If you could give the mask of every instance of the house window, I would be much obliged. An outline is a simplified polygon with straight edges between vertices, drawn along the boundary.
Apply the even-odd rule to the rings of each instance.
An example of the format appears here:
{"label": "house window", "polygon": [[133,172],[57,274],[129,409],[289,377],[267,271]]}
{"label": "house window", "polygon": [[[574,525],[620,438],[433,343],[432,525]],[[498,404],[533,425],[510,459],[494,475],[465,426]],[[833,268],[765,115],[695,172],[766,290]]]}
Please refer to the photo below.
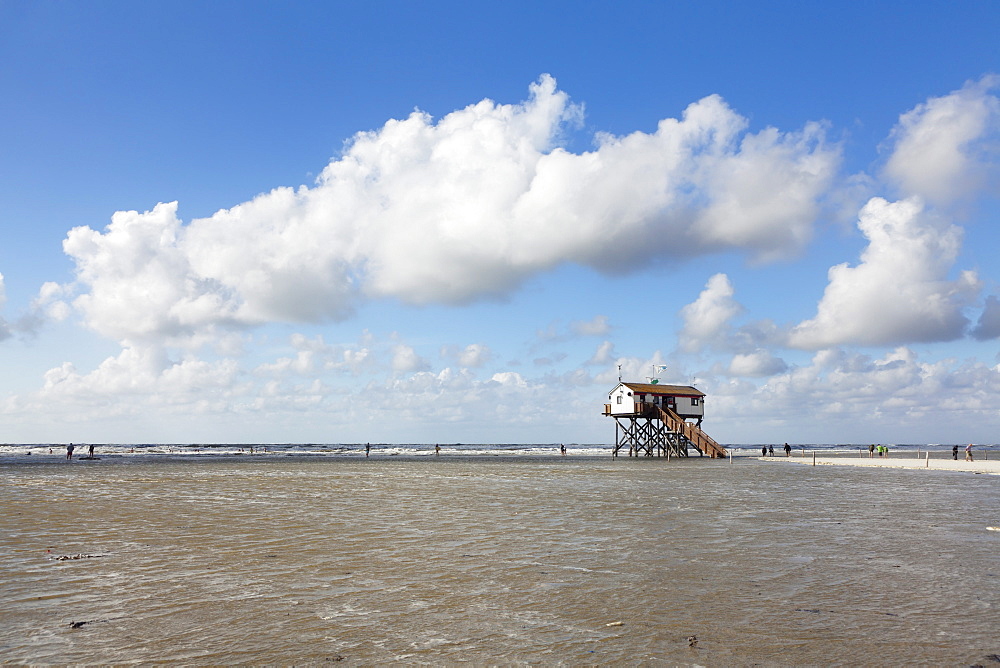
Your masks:
{"label": "house window", "polygon": [[622,404],[623,400],[623,398],[621,394],[620,394],[618,395],[617,396],[617,404]]}
{"label": "house window", "polygon": [[691,405],[694,406],[698,406],[700,401],[699,398],[692,398],[691,401]]}

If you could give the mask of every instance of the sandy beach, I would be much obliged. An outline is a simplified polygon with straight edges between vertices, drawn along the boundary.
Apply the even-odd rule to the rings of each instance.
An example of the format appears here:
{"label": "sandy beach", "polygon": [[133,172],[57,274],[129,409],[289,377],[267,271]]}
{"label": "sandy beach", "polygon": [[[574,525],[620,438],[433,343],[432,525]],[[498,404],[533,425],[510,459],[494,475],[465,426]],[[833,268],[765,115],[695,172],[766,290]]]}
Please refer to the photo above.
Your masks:
{"label": "sandy beach", "polygon": [[864,467],[916,469],[1000,475],[1000,460],[979,460],[970,462],[952,459],[917,457],[877,457],[873,458],[842,455],[829,457],[797,456],[784,457],[780,456],[758,457],[757,460],[773,463],[783,463],[805,465],[830,465]]}

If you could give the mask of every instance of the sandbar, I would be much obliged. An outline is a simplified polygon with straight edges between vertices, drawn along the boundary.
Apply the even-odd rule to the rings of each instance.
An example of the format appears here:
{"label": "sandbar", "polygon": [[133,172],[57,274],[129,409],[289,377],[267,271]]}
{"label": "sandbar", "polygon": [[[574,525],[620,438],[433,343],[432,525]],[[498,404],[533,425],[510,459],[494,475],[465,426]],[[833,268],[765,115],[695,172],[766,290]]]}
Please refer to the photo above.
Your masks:
{"label": "sandbar", "polygon": [[940,458],[894,457],[893,456],[878,458],[842,456],[836,457],[814,457],[808,456],[779,456],[757,457],[758,460],[775,463],[787,463],[805,465],[836,465],[862,467],[872,467],[918,469],[1000,475],[1000,460],[978,460],[970,462],[966,461]]}

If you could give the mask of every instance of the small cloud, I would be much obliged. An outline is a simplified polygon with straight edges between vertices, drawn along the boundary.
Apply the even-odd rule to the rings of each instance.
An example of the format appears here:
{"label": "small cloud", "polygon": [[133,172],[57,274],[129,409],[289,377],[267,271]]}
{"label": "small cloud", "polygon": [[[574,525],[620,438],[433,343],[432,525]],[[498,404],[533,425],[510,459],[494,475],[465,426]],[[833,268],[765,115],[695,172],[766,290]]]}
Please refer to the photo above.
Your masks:
{"label": "small cloud", "polygon": [[446,346],[441,349],[441,356],[444,358],[454,359],[461,367],[470,368],[477,368],[482,366],[487,362],[492,359],[493,355],[491,349],[485,344],[471,344],[462,349],[452,346]]}
{"label": "small cloud", "polygon": [[564,360],[569,356],[565,353],[556,353],[544,357],[534,358],[532,362],[535,366],[550,366],[558,363]]}
{"label": "small cloud", "polygon": [[[917,195],[934,204],[948,204],[981,188],[996,168],[997,142],[1000,137],[1000,100],[990,92],[1000,86],[1000,77],[993,75],[965,85],[962,89],[941,97],[931,98],[901,116],[892,132],[893,150],[885,166],[885,175],[907,195]],[[983,137],[992,137],[993,141],[982,142]]]}
{"label": "small cloud", "polygon": [[774,356],[771,352],[764,350],[757,350],[752,353],[735,355],[730,362],[727,372],[730,376],[757,378],[767,377],[786,372],[788,365],[781,359]]}
{"label": "small cloud", "polygon": [[589,365],[604,365],[612,363],[616,359],[616,355],[613,343],[609,341],[603,341],[598,347],[591,359],[585,363]]}
{"label": "small cloud", "polygon": [[429,370],[430,366],[428,362],[418,355],[412,347],[404,344],[399,344],[393,347],[391,364],[394,372],[399,373],[406,373]]}
{"label": "small cloud", "polygon": [[605,336],[609,334],[611,330],[607,316],[602,315],[598,315],[589,321],[575,321],[570,324],[570,331],[579,336]]}
{"label": "small cloud", "polygon": [[687,352],[694,352],[709,347],[717,346],[728,339],[732,329],[730,321],[744,311],[744,307],[733,299],[734,289],[727,275],[719,272],[711,277],[702,291],[694,302],[683,307],[681,313],[684,324],[680,333],[680,349]]}
{"label": "small cloud", "polygon": [[971,335],[976,339],[982,341],[994,339],[1000,337],[1000,300],[995,296],[991,295],[986,298],[984,309],[976,325],[971,331]]}
{"label": "small cloud", "polygon": [[492,381],[501,385],[501,386],[513,388],[526,388],[528,384],[522,376],[516,372],[498,372],[493,375],[491,379]]}

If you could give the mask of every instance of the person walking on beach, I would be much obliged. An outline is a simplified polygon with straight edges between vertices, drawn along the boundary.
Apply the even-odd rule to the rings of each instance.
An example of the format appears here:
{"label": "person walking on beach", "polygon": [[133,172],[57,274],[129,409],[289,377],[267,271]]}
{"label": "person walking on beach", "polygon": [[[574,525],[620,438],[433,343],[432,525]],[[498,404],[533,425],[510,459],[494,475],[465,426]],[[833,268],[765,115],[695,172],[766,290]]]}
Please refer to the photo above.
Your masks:
{"label": "person walking on beach", "polygon": [[874,458],[875,446],[875,444],[870,444],[869,449],[869,454],[870,458]]}
{"label": "person walking on beach", "polygon": [[70,443],[67,447],[67,451],[66,458],[68,459],[72,459],[74,450],[75,448],[74,444]]}
{"label": "person walking on beach", "polygon": [[566,448],[564,444],[560,444],[560,451],[562,456],[565,456],[566,454]]}
{"label": "person walking on beach", "polygon": [[971,462],[974,461],[972,449],[973,447],[971,443],[966,446],[965,451],[965,461]]}
{"label": "person walking on beach", "polygon": [[371,448],[370,443],[366,443],[365,450],[366,458],[369,457],[370,451]]}
{"label": "person walking on beach", "polygon": [[787,442],[784,445],[784,449],[786,456],[786,457],[790,457],[791,447]]}
{"label": "person walking on beach", "polygon": [[762,457],[765,456],[767,456],[767,446],[762,446],[761,451],[762,449]]}
{"label": "person walking on beach", "polygon": [[435,447],[435,452],[436,456],[440,454],[440,451],[441,449],[439,444],[436,444]]}
{"label": "person walking on beach", "polygon": [[956,462],[958,459],[958,453],[959,447],[956,443],[956,445],[954,445],[952,449],[953,458]]}

